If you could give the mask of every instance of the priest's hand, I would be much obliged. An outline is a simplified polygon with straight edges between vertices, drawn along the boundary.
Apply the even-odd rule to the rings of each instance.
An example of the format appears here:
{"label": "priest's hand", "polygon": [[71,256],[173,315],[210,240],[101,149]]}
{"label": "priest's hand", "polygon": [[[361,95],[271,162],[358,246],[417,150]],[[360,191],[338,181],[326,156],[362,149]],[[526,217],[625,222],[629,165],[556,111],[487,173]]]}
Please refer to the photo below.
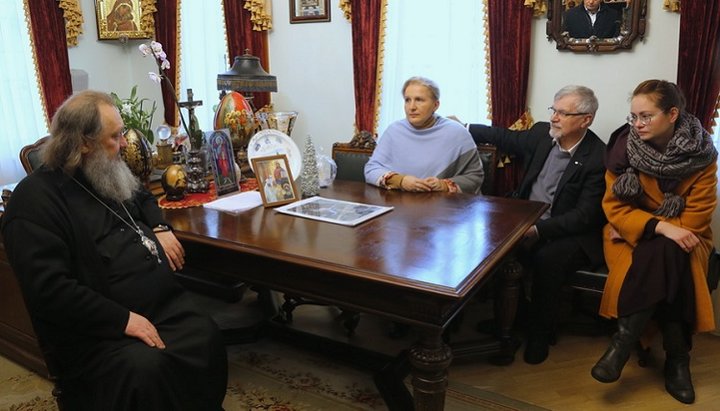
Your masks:
{"label": "priest's hand", "polygon": [[184,249],[172,231],[164,231],[162,232],[156,232],[155,234],[164,250],[169,263],[172,270],[175,271],[182,269],[185,261],[184,258],[185,254]]}
{"label": "priest's hand", "polygon": [[166,346],[160,337],[158,332],[154,325],[149,320],[142,316],[131,311],[125,331],[125,335],[139,339],[151,347],[156,347],[163,350]]}

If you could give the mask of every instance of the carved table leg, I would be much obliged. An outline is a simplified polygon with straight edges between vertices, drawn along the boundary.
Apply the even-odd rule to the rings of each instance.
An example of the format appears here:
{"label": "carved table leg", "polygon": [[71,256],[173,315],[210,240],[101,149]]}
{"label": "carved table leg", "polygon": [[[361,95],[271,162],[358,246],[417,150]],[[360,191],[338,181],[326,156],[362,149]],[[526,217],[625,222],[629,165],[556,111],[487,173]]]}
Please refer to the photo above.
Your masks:
{"label": "carved table leg", "polygon": [[492,362],[499,365],[505,365],[513,362],[515,353],[520,344],[513,336],[512,332],[516,317],[519,303],[521,281],[522,275],[522,266],[516,259],[511,257],[504,265],[501,272],[499,287],[494,305],[494,312],[498,328],[499,338],[501,342],[501,353],[493,358]]}
{"label": "carved table leg", "polygon": [[452,352],[449,346],[442,341],[442,329],[423,330],[423,334],[419,342],[410,349],[409,357],[412,368],[412,381],[415,410],[420,411],[440,410],[444,409],[446,391],[448,382],[447,371],[452,359]]}

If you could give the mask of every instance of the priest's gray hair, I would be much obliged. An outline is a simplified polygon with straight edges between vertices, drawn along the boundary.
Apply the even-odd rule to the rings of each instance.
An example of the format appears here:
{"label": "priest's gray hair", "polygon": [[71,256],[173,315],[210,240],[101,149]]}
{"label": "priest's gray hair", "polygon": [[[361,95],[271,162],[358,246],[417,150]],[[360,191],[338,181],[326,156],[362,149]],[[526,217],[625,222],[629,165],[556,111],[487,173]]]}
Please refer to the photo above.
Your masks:
{"label": "priest's gray hair", "polygon": [[591,114],[594,116],[599,106],[598,101],[592,89],[584,86],[576,85],[569,85],[560,89],[554,96],[554,102],[568,95],[576,95],[579,99],[576,108],[577,112]]}
{"label": "priest's gray hair", "polygon": [[111,96],[105,93],[91,90],[87,90],[76,94],[67,99],[59,108],[53,117],[50,128],[51,136],[45,144],[41,155],[44,164],[53,169],[61,168],[70,174],[82,165],[82,149],[84,145],[94,146],[97,142],[103,126],[99,108],[102,103],[115,107]]}
{"label": "priest's gray hair", "polygon": [[402,92],[403,96],[408,86],[412,84],[418,84],[427,87],[430,91],[432,95],[435,100],[439,100],[440,96],[440,91],[438,85],[434,81],[424,77],[418,76],[414,76],[406,80],[402,88]]}

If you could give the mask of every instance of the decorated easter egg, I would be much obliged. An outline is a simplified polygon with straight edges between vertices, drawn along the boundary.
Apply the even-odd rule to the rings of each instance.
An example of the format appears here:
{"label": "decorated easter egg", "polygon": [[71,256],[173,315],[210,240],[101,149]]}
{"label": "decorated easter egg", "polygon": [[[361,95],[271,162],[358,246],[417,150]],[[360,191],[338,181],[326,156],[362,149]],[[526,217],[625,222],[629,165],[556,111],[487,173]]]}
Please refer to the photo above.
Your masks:
{"label": "decorated easter egg", "polygon": [[214,121],[214,127],[216,130],[221,129],[228,129],[230,132],[234,151],[245,149],[250,139],[255,132],[256,124],[252,109],[250,105],[243,95],[235,91],[231,91],[222,98],[215,114]]}

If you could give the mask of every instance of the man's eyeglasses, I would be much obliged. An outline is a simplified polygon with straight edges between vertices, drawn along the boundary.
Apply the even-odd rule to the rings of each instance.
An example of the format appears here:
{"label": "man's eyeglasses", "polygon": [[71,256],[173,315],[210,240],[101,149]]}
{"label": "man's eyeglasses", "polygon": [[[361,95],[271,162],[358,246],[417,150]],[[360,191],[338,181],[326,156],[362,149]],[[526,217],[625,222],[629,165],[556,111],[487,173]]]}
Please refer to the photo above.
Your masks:
{"label": "man's eyeglasses", "polygon": [[639,121],[642,126],[647,126],[652,120],[652,119],[660,113],[656,113],[651,115],[647,114],[643,114],[639,116],[632,114],[626,117],[626,121],[630,126],[634,126],[636,124],[635,123]]}
{"label": "man's eyeglasses", "polygon": [[578,112],[567,112],[562,110],[558,110],[551,106],[547,108],[550,115],[550,117],[557,114],[560,118],[564,118],[572,116],[575,116],[586,115],[590,113]]}
{"label": "man's eyeglasses", "polygon": [[128,129],[124,127],[122,130],[112,136],[114,137],[112,138],[119,139],[127,133]]}

